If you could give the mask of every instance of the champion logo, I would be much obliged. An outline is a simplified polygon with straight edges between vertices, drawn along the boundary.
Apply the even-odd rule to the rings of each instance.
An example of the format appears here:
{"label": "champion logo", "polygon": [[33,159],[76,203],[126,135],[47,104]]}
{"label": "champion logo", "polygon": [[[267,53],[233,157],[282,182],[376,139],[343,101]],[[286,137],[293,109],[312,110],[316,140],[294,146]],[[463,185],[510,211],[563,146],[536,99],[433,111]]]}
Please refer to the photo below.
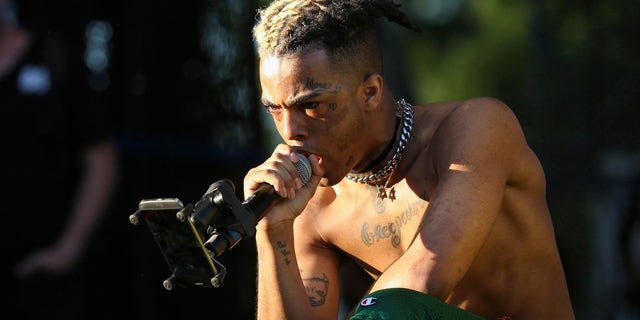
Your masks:
{"label": "champion logo", "polygon": [[377,303],[378,298],[373,297],[369,297],[364,299],[360,302],[360,304],[361,306],[366,307],[374,305]]}

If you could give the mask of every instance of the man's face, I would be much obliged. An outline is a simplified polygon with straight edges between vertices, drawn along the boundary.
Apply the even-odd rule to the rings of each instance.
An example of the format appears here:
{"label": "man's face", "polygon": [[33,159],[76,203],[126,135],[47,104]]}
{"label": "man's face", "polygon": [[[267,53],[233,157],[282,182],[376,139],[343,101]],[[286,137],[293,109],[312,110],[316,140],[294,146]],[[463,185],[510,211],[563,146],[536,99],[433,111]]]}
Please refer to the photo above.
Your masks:
{"label": "man's face", "polygon": [[333,68],[323,50],[315,50],[302,54],[294,54],[281,57],[264,57],[260,62],[260,80],[262,88],[262,102],[273,117],[276,128],[286,144],[297,148],[304,153],[313,153],[320,156],[325,170],[325,177],[321,185],[331,185],[340,181],[354,166],[352,152],[357,152],[354,148],[362,137],[365,122],[362,108],[357,97],[362,89],[361,82],[347,72]]}

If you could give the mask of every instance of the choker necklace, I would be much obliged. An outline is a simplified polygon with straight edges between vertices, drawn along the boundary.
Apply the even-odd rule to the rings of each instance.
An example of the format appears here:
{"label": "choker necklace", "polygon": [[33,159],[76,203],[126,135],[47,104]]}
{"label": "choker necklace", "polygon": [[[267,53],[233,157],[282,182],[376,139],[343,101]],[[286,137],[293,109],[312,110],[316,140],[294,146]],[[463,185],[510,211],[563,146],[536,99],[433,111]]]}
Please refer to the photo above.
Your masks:
{"label": "choker necklace", "polygon": [[[388,197],[386,191],[391,176],[396,169],[404,153],[413,128],[413,106],[407,103],[403,98],[396,103],[396,116],[401,117],[402,119],[401,137],[397,148],[391,159],[387,162],[383,168],[364,177],[359,177],[348,174],[346,177],[350,180],[361,183],[371,185],[377,188],[378,192],[378,198],[383,199],[389,197],[392,201],[395,200],[395,188],[392,186]],[[382,183],[386,178],[386,182]]]}
{"label": "choker necklace", "polygon": [[392,138],[389,142],[385,149],[379,156],[363,169],[354,173],[363,173],[371,171],[374,168],[387,156],[392,149],[396,142],[396,132],[397,134],[402,118],[400,114],[396,114],[396,121],[394,129],[394,134]]}

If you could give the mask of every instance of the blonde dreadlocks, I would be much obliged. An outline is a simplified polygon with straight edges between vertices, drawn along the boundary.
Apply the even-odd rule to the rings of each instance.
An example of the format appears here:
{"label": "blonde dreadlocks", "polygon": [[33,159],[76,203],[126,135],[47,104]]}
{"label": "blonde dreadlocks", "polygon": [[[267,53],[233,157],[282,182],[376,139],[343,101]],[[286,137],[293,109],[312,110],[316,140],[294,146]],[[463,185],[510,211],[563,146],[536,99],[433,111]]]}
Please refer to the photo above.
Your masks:
{"label": "blonde dreadlocks", "polygon": [[[419,31],[400,9],[400,5],[390,0],[275,0],[267,8],[258,11],[258,20],[253,30],[254,39],[258,47],[258,53],[261,58],[268,55],[281,56],[293,53],[298,53],[308,49],[325,48],[330,59],[335,62],[356,61],[361,57],[380,66],[380,57],[376,23],[379,18],[384,17],[403,26],[413,30]],[[379,72],[379,68],[371,71]]]}

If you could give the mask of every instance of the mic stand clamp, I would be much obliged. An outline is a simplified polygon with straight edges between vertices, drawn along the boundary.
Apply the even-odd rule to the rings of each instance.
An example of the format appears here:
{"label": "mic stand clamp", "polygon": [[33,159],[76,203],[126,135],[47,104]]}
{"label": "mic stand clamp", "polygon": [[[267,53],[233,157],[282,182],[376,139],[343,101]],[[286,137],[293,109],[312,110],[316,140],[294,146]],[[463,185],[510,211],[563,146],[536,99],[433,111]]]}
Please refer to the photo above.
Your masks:
{"label": "mic stand clamp", "polygon": [[173,274],[163,282],[164,289],[171,290],[177,286],[212,286],[217,288],[222,286],[227,271],[225,267],[214,258],[231,249],[241,240],[246,237],[251,237],[255,235],[255,227],[258,218],[251,214],[250,210],[244,206],[236,196],[234,184],[229,179],[222,179],[212,184],[201,200],[194,205],[190,203],[185,206],[178,198],[168,198],[144,199],[140,201],[138,210],[129,216],[129,221],[138,226],[143,219],[149,228]]}
{"label": "mic stand clamp", "polygon": [[213,256],[216,257],[233,248],[238,242],[244,238],[254,236],[257,219],[243,204],[236,196],[234,184],[229,179],[222,179],[213,183],[202,199],[196,203],[193,212],[190,217],[195,226],[199,226],[209,238],[204,243],[205,248],[212,252]]}

